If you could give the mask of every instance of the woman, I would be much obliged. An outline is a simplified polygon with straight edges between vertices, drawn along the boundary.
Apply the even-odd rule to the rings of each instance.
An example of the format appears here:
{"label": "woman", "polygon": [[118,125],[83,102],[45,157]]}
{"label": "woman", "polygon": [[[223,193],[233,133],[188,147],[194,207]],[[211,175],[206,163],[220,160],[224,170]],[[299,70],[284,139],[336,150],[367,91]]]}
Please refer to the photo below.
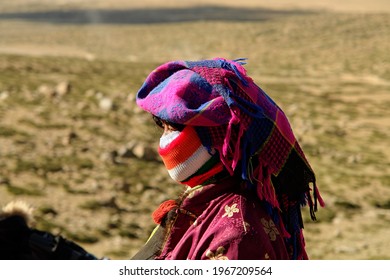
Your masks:
{"label": "woman", "polygon": [[[306,159],[292,131],[284,112],[246,74],[242,60],[234,61],[218,58],[204,61],[174,61],[161,65],[149,75],[137,95],[137,104],[152,115],[157,124],[164,129],[160,142],[159,152],[171,177],[187,187],[182,196],[176,200],[164,202],[153,214],[155,222],[159,225],[143,248],[135,255],[133,259],[307,259],[302,231],[303,225],[300,206],[308,203],[312,219],[317,207],[317,200],[324,205],[316,187],[314,173]],[[313,184],[313,200],[310,192]]]}

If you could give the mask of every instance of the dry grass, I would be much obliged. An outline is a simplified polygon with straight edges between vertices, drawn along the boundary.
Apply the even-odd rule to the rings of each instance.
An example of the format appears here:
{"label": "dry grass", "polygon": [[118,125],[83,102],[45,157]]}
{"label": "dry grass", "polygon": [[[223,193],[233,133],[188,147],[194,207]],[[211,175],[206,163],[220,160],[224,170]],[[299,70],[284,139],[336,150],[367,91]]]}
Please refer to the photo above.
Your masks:
{"label": "dry grass", "polygon": [[[250,74],[281,106],[290,118],[293,128],[317,174],[318,183],[328,206],[318,212],[318,222],[312,224],[305,214],[308,251],[313,259],[389,259],[390,154],[387,143],[389,138],[390,68],[388,51],[390,47],[390,20],[388,14],[334,13],[305,12],[295,7],[277,10],[271,13],[263,8],[255,10],[246,21],[244,8],[213,11],[237,13],[235,17],[211,19],[206,9],[191,21],[187,21],[181,11],[173,10],[176,20],[169,22],[163,14],[158,23],[132,22],[118,24],[107,19],[101,24],[75,24],[70,21],[34,20],[24,15],[6,19],[0,16],[0,119],[0,205],[14,199],[23,199],[36,206],[37,227],[61,234],[81,243],[89,250],[99,256],[106,255],[112,258],[129,258],[144,241],[153,226],[149,215],[161,201],[172,197],[181,190],[170,181],[160,162],[120,156],[120,152],[127,143],[136,140],[154,148],[159,131],[152,127],[150,118],[134,106],[134,95],[148,73],[157,65],[170,59],[196,59],[220,56],[231,58],[249,57],[247,68]],[[64,81],[72,88],[60,95],[56,87]],[[113,105],[107,109],[100,104],[105,97]],[[76,0],[67,5],[79,5]],[[16,7],[1,7],[10,11]]]}

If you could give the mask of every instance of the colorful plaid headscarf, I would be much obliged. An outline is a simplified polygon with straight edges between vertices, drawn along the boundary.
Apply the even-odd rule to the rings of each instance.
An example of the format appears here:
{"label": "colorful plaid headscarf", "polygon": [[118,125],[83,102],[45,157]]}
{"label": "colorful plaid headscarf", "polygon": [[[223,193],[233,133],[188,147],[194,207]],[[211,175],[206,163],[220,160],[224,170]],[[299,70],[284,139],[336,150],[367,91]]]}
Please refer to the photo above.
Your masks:
{"label": "colorful plaid headscarf", "polygon": [[[231,175],[238,173],[250,188],[255,189],[259,198],[267,203],[271,208],[280,210],[285,215],[282,219],[288,220],[287,227],[303,226],[298,205],[309,203],[311,216],[315,219],[314,213],[317,209],[317,200],[323,205],[322,201],[315,183],[315,175],[293,133],[285,114],[265,92],[255,84],[251,78],[247,76],[241,59],[233,61],[220,58],[198,61],[175,61],[164,64],[155,69],[147,78],[138,93],[136,102],[141,108],[162,119],[174,123],[194,126],[203,145],[210,150],[214,149],[218,151],[222,162]],[[310,184],[312,184],[314,201],[312,197]]]}

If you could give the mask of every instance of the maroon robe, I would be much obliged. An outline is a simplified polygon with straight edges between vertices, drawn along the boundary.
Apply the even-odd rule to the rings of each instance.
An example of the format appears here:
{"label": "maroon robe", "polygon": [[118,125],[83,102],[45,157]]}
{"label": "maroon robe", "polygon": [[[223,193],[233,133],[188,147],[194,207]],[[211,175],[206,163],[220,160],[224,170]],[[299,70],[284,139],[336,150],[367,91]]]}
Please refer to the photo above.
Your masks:
{"label": "maroon robe", "polygon": [[[178,206],[170,211],[157,230],[144,247],[133,259],[168,259],[183,260],[188,259],[195,260],[219,259],[228,260],[291,259],[293,254],[291,246],[287,246],[285,240],[290,236],[282,225],[280,218],[272,219],[264,203],[259,200],[256,194],[245,188],[238,178],[230,177],[222,180],[218,183],[190,188],[185,192]],[[303,237],[299,229],[301,241],[298,245],[300,253],[299,258],[308,259],[304,248]]]}

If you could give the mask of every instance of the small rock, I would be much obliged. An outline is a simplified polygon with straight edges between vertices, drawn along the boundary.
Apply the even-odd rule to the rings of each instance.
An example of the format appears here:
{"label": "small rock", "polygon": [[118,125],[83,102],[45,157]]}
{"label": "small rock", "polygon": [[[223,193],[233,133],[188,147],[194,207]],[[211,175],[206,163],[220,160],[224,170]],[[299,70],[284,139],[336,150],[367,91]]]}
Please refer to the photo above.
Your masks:
{"label": "small rock", "polygon": [[140,183],[138,183],[134,186],[134,190],[138,193],[141,193],[142,192],[147,188],[144,184]]}
{"label": "small rock", "polygon": [[105,162],[117,164],[118,163],[117,159],[118,153],[117,151],[112,151],[110,152],[106,152],[102,154],[101,153],[100,159]]}
{"label": "small rock", "polygon": [[127,144],[126,142],[126,146],[127,148],[132,150],[138,143],[138,141],[134,139],[132,140],[130,140]]}
{"label": "small rock", "polygon": [[93,61],[97,58],[96,57],[94,54],[88,53],[86,54],[85,55],[85,59],[89,61]]}
{"label": "small rock", "polygon": [[5,100],[9,97],[9,93],[6,91],[4,91],[0,93],[0,102],[1,100]]}
{"label": "small rock", "polygon": [[145,144],[138,143],[137,146],[136,144],[132,150],[132,151],[135,156],[140,159],[154,161],[155,159],[156,161],[158,156],[156,151],[150,147],[143,145]]}
{"label": "small rock", "polygon": [[114,106],[113,102],[110,98],[104,97],[100,99],[99,103],[99,107],[104,110],[107,111],[108,111],[112,110]]}
{"label": "small rock", "polygon": [[138,143],[133,147],[132,151],[134,155],[138,158],[143,159],[143,158],[145,154],[145,146],[142,144]]}
{"label": "small rock", "polygon": [[63,96],[69,93],[69,92],[71,88],[70,83],[66,81],[65,81],[58,83],[55,89],[56,94],[59,96]]}
{"label": "small rock", "polygon": [[42,85],[37,88],[38,93],[50,98],[54,97],[56,95],[56,91],[51,87],[45,84]]}
{"label": "small rock", "polygon": [[119,148],[117,152],[118,152],[118,156],[124,158],[130,158],[134,157],[134,155],[131,148],[126,147],[128,146],[124,146],[120,148]]}
{"label": "small rock", "polygon": [[74,140],[78,138],[78,135],[74,132],[72,131],[68,133],[63,139],[63,144],[66,145],[70,145]]}

